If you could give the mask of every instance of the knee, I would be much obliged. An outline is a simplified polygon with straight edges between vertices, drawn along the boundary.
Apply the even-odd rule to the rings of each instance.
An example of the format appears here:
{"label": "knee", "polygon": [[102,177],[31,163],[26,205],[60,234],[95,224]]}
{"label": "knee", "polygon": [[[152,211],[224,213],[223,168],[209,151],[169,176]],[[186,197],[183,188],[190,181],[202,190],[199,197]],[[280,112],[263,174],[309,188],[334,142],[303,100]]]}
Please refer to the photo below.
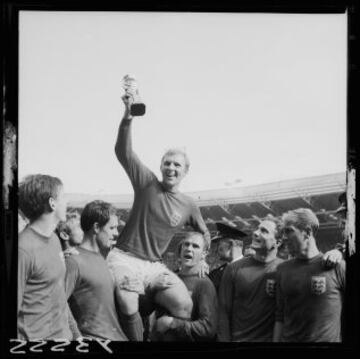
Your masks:
{"label": "knee", "polygon": [[118,303],[121,313],[125,315],[132,315],[139,311],[139,297],[138,293],[134,292],[130,292],[125,290],[117,289],[116,292],[117,303]]}
{"label": "knee", "polygon": [[181,304],[180,308],[183,313],[184,311],[185,317],[190,317],[193,307],[193,302],[190,296],[186,297],[188,298],[183,298],[182,302],[181,300]]}
{"label": "knee", "polygon": [[192,311],[193,307],[193,303],[191,298],[188,292],[187,292],[174,298],[175,299],[173,304],[174,304],[171,310],[172,314],[177,317],[184,318],[190,318],[191,316]]}

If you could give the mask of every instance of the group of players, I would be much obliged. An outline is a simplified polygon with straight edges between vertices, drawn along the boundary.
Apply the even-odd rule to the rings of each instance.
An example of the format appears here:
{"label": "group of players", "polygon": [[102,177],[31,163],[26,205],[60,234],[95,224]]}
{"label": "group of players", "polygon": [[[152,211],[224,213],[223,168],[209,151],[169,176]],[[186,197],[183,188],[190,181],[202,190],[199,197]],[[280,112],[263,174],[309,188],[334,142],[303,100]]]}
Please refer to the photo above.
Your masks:
{"label": "group of players", "polygon": [[[342,300],[345,284],[345,264],[339,251],[335,249],[323,255],[317,248],[316,235],[319,225],[316,215],[310,209],[299,209],[283,214],[281,221],[271,218],[261,221],[252,236],[253,256],[228,256],[230,263],[207,276],[206,256],[210,246],[210,235],[198,208],[192,199],[179,191],[179,185],[189,169],[190,164],[186,153],[179,149],[167,150],[161,161],[161,182],[139,159],[132,149],[131,132],[132,117],[131,112],[132,98],[124,95],[125,112],[121,122],[115,147],[116,156],[128,175],[134,190],[134,203],[125,227],[119,235],[116,209],[110,204],[99,200],[88,203],[79,217],[67,218],[63,184],[60,179],[46,175],[29,175],[19,185],[19,208],[30,223],[19,233],[18,272],[18,338],[23,340],[96,338],[117,341],[225,341],[248,342],[341,342],[341,322]],[[185,226],[191,226],[194,231],[186,233],[179,246],[180,269],[176,274],[162,263],[162,257],[175,233]],[[278,250],[280,239],[289,249],[293,259],[287,260],[279,259]],[[230,250],[235,254],[236,242],[226,239],[219,243],[219,252]]]}

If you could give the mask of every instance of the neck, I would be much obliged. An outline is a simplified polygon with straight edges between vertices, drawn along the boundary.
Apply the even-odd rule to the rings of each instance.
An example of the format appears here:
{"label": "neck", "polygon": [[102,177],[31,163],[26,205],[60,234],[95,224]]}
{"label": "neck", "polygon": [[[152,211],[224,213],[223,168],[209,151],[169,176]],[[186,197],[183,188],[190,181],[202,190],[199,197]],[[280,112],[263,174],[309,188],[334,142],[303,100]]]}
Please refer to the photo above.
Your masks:
{"label": "neck", "polygon": [[200,265],[196,265],[192,267],[181,267],[181,269],[179,273],[185,275],[193,275],[198,274],[200,269]]}
{"label": "neck", "polygon": [[100,250],[100,249],[96,241],[96,236],[89,233],[85,233],[84,236],[82,243],[81,242],[80,247],[93,252],[97,253],[101,253]]}
{"label": "neck", "polygon": [[179,192],[179,184],[174,186],[170,186],[163,182],[162,183],[162,184],[166,191],[175,193]]}
{"label": "neck", "polygon": [[231,257],[231,259],[229,263],[230,263],[242,258],[243,257],[242,250],[240,249],[236,250],[233,250]]}
{"label": "neck", "polygon": [[253,257],[253,258],[261,262],[266,263],[270,262],[276,258],[277,254],[277,249],[275,248],[271,250],[266,252],[258,251],[257,250]]}
{"label": "neck", "polygon": [[296,255],[297,258],[304,259],[311,259],[315,257],[320,253],[315,243],[315,240],[310,240],[308,246],[303,252]]}
{"label": "neck", "polygon": [[52,214],[43,214],[41,217],[31,223],[30,226],[37,232],[42,235],[46,237],[50,237],[51,235],[55,230],[58,223],[58,219],[57,221]]}

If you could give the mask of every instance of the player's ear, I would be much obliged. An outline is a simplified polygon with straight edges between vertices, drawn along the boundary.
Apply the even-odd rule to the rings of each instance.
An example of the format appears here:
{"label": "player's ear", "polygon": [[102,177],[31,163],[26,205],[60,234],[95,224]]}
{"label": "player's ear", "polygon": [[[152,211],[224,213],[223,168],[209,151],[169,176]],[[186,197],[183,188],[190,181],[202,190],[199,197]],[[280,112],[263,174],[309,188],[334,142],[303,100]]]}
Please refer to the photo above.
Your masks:
{"label": "player's ear", "polygon": [[100,226],[98,222],[95,222],[92,227],[93,230],[95,234],[98,234],[100,230]]}
{"label": "player's ear", "polygon": [[310,226],[306,226],[304,230],[305,233],[307,238],[309,238],[312,234],[312,230]]}
{"label": "player's ear", "polygon": [[54,211],[56,207],[55,199],[52,197],[50,197],[48,201],[48,204],[51,211]]}
{"label": "player's ear", "polygon": [[206,256],[207,256],[208,252],[204,250],[201,255],[201,260],[205,260]]}
{"label": "player's ear", "polygon": [[68,241],[70,239],[69,235],[65,232],[64,231],[60,231],[59,234],[60,238],[65,241]]}

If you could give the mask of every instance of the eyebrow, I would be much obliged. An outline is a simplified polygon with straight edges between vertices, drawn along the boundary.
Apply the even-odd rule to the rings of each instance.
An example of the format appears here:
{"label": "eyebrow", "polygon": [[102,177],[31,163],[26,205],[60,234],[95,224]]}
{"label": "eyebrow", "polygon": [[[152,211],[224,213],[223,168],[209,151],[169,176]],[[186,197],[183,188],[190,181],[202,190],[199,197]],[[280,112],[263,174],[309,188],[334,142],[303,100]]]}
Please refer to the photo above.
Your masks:
{"label": "eyebrow", "polygon": [[164,160],[164,163],[171,163],[172,162],[177,165],[181,165],[181,163],[177,161],[173,160],[171,160],[167,159],[169,160]]}

